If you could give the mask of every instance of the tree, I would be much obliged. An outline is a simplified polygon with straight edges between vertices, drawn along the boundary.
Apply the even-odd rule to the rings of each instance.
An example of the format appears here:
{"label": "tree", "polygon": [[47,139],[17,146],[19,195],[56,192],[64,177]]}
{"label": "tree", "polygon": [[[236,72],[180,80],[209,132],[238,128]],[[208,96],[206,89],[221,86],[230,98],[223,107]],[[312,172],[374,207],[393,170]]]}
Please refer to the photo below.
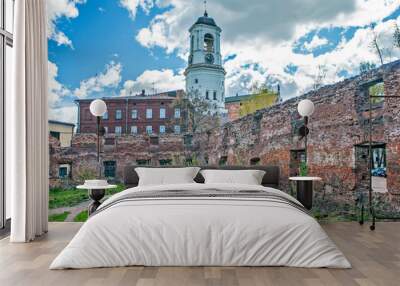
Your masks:
{"label": "tree", "polygon": [[360,74],[366,73],[367,72],[371,70],[376,68],[376,64],[375,64],[371,62],[361,62],[359,66]]}
{"label": "tree", "polygon": [[176,124],[177,120],[182,127],[183,125],[184,132],[190,133],[203,132],[207,130],[211,129],[220,125],[221,121],[220,116],[216,113],[212,111],[216,109],[215,104],[212,104],[212,102],[202,98],[197,91],[194,91],[181,97],[175,99],[173,103],[174,108],[180,108],[181,112],[181,115],[179,119],[173,119]]}
{"label": "tree", "polygon": [[327,71],[328,71],[326,66],[324,65],[318,65],[318,68],[317,73],[314,79],[313,89],[316,90],[323,86],[324,82],[325,79],[327,75]]}
{"label": "tree", "polygon": [[394,47],[400,48],[400,29],[396,22],[394,26],[394,33],[393,37],[394,43]]}
{"label": "tree", "polygon": [[278,93],[273,91],[268,87],[264,84],[260,85],[257,83],[252,86],[252,95],[248,99],[241,101],[241,104],[239,112],[240,116],[242,117],[255,112],[258,110],[265,108],[274,104],[279,101],[279,97]]}
{"label": "tree", "polygon": [[382,66],[384,63],[382,50],[381,48],[378,39],[379,36],[378,35],[374,30],[374,28],[371,24],[371,29],[373,36],[373,38],[371,44],[372,47],[378,56],[380,60]]}

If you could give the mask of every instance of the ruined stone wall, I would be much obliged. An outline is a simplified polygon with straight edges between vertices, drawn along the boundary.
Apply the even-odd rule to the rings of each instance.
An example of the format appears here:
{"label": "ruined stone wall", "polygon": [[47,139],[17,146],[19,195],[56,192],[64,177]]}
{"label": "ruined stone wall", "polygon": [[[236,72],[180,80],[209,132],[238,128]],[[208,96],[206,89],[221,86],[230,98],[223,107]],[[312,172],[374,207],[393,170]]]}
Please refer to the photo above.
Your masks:
{"label": "ruined stone wall", "polygon": [[[190,146],[185,146],[183,136],[169,134],[158,136],[138,135],[134,136],[128,135],[117,136],[113,135],[106,135],[100,142],[101,147],[100,158],[101,171],[104,172],[103,165],[104,161],[115,161],[116,165],[116,175],[114,180],[118,182],[122,182],[124,169],[126,165],[136,165],[140,162],[145,162],[149,165],[156,166],[160,166],[160,160],[170,160],[170,164],[183,164],[191,157],[192,151]],[[53,187],[62,184],[67,180],[58,178],[58,166],[62,164],[70,164],[71,168],[71,174],[68,183],[73,184],[81,183],[85,179],[96,176],[99,171],[99,165],[97,161],[97,138],[95,134],[78,134],[73,137],[71,148],[62,148],[57,140],[53,139],[50,142],[50,185]]]}
{"label": "ruined stone wall", "polygon": [[[309,174],[323,177],[323,182],[317,185],[317,189],[328,189],[339,194],[352,194],[354,190],[366,188],[365,182],[368,178],[368,172],[359,164],[356,169],[356,144],[364,145],[368,140],[369,113],[368,88],[372,83],[383,80],[385,87],[385,95],[400,96],[400,62],[395,62],[360,76],[343,81],[320,89],[260,111],[212,130],[205,134],[196,135],[193,139],[198,148],[197,155],[201,158],[206,157],[211,164],[217,164],[227,159],[227,164],[249,165],[252,158],[260,157],[260,164],[268,164],[279,165],[281,172],[281,189],[289,190],[290,162],[291,150],[301,150],[305,143],[297,134],[298,127],[302,125],[302,120],[297,113],[297,103],[306,97],[315,103],[315,111],[310,120],[309,125],[310,133],[308,139],[308,156]],[[388,178],[388,189],[391,194],[400,194],[400,98],[386,98],[383,103],[374,104],[371,111],[373,120],[373,141],[386,144]],[[364,161],[364,168],[368,163],[368,151]]]}

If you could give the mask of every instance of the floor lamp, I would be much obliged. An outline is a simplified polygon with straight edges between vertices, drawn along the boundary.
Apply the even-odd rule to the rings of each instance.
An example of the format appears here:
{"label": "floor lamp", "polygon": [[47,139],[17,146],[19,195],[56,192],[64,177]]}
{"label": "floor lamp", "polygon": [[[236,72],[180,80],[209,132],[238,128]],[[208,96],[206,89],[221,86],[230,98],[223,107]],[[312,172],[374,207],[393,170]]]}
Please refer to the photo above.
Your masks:
{"label": "floor lamp", "polygon": [[107,111],[107,107],[105,102],[100,99],[96,99],[91,102],[90,107],[90,111],[92,115],[96,117],[97,122],[96,123],[97,144],[97,158],[99,170],[99,175],[98,173],[99,180],[101,177],[100,154],[100,127],[101,119]]}
{"label": "floor lamp", "polygon": [[311,100],[305,99],[301,101],[300,101],[298,105],[298,112],[304,119],[304,125],[300,128],[300,132],[303,137],[304,135],[305,143],[305,163],[307,167],[307,136],[309,132],[309,130],[307,126],[309,117],[313,114],[315,108],[313,103]]}

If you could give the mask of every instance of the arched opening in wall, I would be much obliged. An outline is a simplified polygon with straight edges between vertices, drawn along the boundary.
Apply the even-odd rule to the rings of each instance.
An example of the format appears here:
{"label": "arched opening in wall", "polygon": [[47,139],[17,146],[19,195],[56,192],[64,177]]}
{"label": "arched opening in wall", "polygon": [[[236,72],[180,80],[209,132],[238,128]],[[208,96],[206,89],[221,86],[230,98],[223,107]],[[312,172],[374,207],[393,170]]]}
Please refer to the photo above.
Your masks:
{"label": "arched opening in wall", "polygon": [[213,52],[214,50],[214,40],[213,36],[209,33],[207,33],[206,35],[205,33],[204,40],[204,50],[207,52]]}

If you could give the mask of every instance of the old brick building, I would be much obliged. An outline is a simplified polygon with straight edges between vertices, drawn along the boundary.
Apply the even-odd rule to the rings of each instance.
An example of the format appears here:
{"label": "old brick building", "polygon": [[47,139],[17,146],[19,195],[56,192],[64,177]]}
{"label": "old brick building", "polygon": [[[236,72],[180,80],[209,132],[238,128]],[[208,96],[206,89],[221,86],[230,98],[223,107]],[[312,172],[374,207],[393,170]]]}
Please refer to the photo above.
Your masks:
{"label": "old brick building", "polygon": [[[365,191],[368,184],[368,142],[369,110],[368,95],[373,90],[379,90],[386,95],[400,96],[400,60],[333,85],[326,86],[299,97],[288,100],[203,133],[197,133],[189,137],[182,135],[165,134],[156,136],[117,136],[109,133],[102,142],[102,167],[117,180],[122,180],[124,166],[128,164],[146,164],[150,165],[183,164],[239,165],[268,164],[280,166],[280,188],[288,192],[290,188],[288,177],[296,174],[304,153],[304,140],[297,134],[302,121],[297,111],[297,103],[306,97],[315,103],[315,111],[309,122],[310,133],[309,138],[308,160],[310,174],[322,177],[323,181],[316,185],[316,196],[330,194],[334,200],[353,201],[355,194],[361,191]],[[387,178],[382,178],[385,184],[382,195],[399,210],[400,192],[400,97],[373,101],[372,112],[374,154],[384,154],[380,163],[386,170]],[[96,167],[96,147],[94,134],[78,134],[73,140],[71,148],[61,148],[55,141],[51,145],[51,175],[56,179],[58,164],[71,164],[72,179],[78,179],[83,170]]]}
{"label": "old brick building", "polygon": [[[135,96],[117,97],[113,97],[103,98],[107,105],[108,112],[102,119],[102,125],[107,133],[119,135],[124,134],[129,134],[133,135],[140,134],[153,134],[176,133],[180,133],[181,127],[179,123],[179,119],[181,114],[179,108],[175,108],[173,103],[175,99],[184,95],[183,90],[178,90],[152,95],[147,95],[144,91],[140,94]],[[91,114],[89,109],[92,99],[81,99],[76,101],[78,108],[78,116],[77,133],[96,133],[96,118]]]}

